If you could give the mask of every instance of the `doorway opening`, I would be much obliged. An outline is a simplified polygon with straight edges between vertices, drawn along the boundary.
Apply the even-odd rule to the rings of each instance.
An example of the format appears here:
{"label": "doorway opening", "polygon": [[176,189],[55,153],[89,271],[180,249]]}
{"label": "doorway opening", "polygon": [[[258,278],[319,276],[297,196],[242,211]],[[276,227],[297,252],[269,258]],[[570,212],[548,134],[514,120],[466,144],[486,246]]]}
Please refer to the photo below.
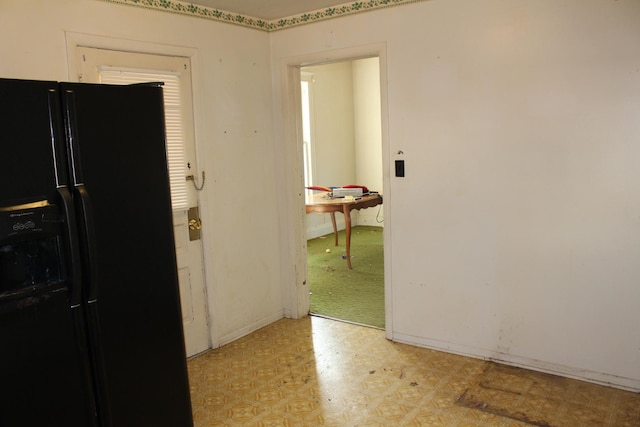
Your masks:
{"label": "doorway opening", "polygon": [[[381,113],[380,62],[378,56],[304,67],[300,67],[302,128],[305,198],[306,205],[315,204],[314,200],[330,198],[333,192],[321,189],[357,185],[365,187],[363,192],[382,195],[383,181]],[[307,243],[307,276],[309,288],[310,314],[318,315],[380,328],[385,328],[384,244],[383,237],[384,214],[382,204],[377,204],[368,208],[355,207],[350,213],[351,230],[350,251],[346,250],[347,230],[349,226],[341,210],[333,219],[328,213],[306,215],[305,228]],[[338,229],[337,245],[333,229]]]}

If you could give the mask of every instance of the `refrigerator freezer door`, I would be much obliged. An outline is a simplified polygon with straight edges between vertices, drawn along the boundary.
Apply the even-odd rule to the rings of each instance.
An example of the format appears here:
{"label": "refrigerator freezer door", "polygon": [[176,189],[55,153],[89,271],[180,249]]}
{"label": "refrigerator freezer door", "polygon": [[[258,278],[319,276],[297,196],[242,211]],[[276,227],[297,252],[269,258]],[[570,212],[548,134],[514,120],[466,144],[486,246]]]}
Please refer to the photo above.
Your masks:
{"label": "refrigerator freezer door", "polygon": [[64,184],[66,169],[66,157],[64,144],[59,145],[53,144],[59,136],[63,136],[58,105],[59,103],[57,84],[53,82],[39,82],[19,80],[0,79],[0,121],[2,132],[0,143],[0,171],[2,179],[0,181],[0,206],[27,204],[37,201],[50,200],[55,197],[57,187]]}
{"label": "refrigerator freezer door", "polygon": [[93,392],[84,340],[84,323],[82,307],[73,304],[72,268],[70,262],[68,236],[73,226],[65,218],[64,201],[67,163],[59,110],[57,83],[0,79],[0,127],[2,131],[0,142],[0,207],[3,223],[0,239],[0,416],[0,426],[40,427],[45,426],[96,426]]}

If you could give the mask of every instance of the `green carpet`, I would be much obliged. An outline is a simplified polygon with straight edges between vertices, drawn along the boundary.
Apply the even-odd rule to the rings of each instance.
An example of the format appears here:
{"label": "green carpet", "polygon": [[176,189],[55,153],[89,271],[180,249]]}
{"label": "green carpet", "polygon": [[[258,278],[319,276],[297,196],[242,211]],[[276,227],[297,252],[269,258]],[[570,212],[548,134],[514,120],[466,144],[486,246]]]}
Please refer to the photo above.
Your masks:
{"label": "green carpet", "polygon": [[310,313],[361,324],[384,328],[384,264],[382,227],[358,226],[352,228],[351,244],[352,270],[348,269],[345,257],[345,231],[339,231],[339,246],[335,246],[333,233],[319,238],[309,240],[307,244],[308,274],[308,281],[310,293]]}

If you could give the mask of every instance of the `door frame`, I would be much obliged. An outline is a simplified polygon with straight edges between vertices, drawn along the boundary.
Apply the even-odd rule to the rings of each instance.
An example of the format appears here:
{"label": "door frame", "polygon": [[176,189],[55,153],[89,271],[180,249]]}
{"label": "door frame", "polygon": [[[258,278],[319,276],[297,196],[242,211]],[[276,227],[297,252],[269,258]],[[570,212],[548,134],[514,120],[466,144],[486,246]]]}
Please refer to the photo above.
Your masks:
{"label": "door frame", "polygon": [[312,53],[293,57],[284,58],[279,62],[282,123],[281,134],[285,151],[278,165],[278,170],[282,171],[283,186],[281,206],[287,206],[287,212],[282,212],[280,225],[284,235],[280,248],[283,254],[282,272],[290,278],[285,282],[291,284],[282,292],[286,317],[301,318],[309,313],[309,292],[307,284],[307,264],[305,218],[305,202],[303,189],[304,183],[304,173],[302,148],[299,142],[302,137],[301,117],[302,113],[300,87],[300,68],[310,66],[374,57],[378,57],[380,70],[381,132],[383,187],[385,222],[383,229],[384,250],[385,325],[386,337],[391,339],[393,327],[392,272],[391,217],[392,213],[392,195],[390,189],[390,154],[388,108],[387,63],[386,44],[382,43]]}

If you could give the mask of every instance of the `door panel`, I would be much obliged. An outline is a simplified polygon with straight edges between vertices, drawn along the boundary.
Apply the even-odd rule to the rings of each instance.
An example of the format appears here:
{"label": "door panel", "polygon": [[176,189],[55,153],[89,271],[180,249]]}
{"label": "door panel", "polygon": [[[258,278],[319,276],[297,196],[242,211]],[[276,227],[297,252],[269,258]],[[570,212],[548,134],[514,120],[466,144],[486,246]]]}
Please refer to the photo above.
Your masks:
{"label": "door panel", "polygon": [[191,356],[203,352],[209,348],[209,338],[208,323],[200,319],[207,319],[206,306],[202,303],[206,298],[202,284],[204,280],[201,265],[201,248],[200,241],[190,241],[189,236],[188,211],[174,211],[174,230],[179,277],[181,302],[183,317],[183,327],[187,336],[186,343],[187,354]]}

